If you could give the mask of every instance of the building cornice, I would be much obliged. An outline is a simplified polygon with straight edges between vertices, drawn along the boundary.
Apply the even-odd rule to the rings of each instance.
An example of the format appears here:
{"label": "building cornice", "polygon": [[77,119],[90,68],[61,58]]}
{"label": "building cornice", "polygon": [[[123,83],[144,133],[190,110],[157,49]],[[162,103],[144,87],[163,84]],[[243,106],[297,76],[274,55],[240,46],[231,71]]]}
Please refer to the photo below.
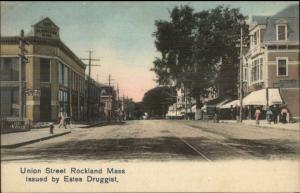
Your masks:
{"label": "building cornice", "polygon": [[[26,40],[31,44],[38,44],[54,46],[58,47],[62,50],[70,57],[74,59],[79,66],[85,69],[86,67],[86,65],[74,54],[72,50],[67,47],[61,40],[55,39],[50,39],[32,36],[27,36],[29,37],[25,37],[25,41]],[[0,41],[1,44],[6,45],[19,44],[20,37],[18,36],[1,36]]]}

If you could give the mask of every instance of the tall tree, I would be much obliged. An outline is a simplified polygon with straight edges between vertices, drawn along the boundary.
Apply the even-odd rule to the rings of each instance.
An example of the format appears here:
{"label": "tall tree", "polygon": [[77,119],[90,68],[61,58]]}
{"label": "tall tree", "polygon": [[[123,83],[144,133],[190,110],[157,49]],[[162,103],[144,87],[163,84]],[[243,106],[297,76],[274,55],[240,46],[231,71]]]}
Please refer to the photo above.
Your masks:
{"label": "tall tree", "polygon": [[163,118],[164,116],[168,111],[168,107],[176,101],[177,100],[173,98],[175,92],[173,88],[164,86],[166,87],[156,87],[152,89],[151,89],[144,94],[143,101],[143,105],[144,109],[148,114],[151,117],[158,117]]}
{"label": "tall tree", "polygon": [[152,69],[158,77],[157,81],[161,84],[174,84],[178,87],[184,87],[189,89],[190,95],[196,99],[199,107],[199,100],[201,96],[206,96],[214,87],[218,87],[222,91],[227,89],[231,93],[236,90],[237,74],[237,66],[239,58],[239,48],[236,47],[240,38],[240,30],[243,26],[245,37],[248,37],[248,27],[245,21],[247,17],[242,15],[239,11],[239,9],[220,6],[210,10],[206,10],[195,13],[191,7],[187,6],[181,6],[180,8],[176,7],[170,13],[171,21],[164,21],[160,20],[155,22],[157,29],[154,33],[156,39],[155,43],[157,50],[161,52],[161,58],[156,58],[154,62],[154,68]]}

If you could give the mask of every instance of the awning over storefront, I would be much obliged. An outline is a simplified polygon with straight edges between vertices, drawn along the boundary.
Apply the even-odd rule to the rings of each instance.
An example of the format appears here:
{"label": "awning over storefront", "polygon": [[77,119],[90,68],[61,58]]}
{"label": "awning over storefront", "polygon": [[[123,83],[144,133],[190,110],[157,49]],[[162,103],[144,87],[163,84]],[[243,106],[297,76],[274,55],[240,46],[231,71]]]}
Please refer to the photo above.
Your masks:
{"label": "awning over storefront", "polygon": [[196,105],[193,105],[191,109],[194,114],[196,111]]}
{"label": "awning over storefront", "polygon": [[220,97],[209,101],[205,103],[203,107],[200,109],[203,111],[207,110],[209,108],[219,108],[226,103],[230,101],[230,100],[228,97],[227,99],[221,98]]}
{"label": "awning over storefront", "polygon": [[[256,91],[251,92],[250,94],[243,99],[243,106],[246,105],[260,105],[265,106],[268,104],[270,107],[270,105],[279,104],[283,104],[283,101],[278,88],[270,88],[268,89],[263,89]],[[267,96],[268,96],[268,100],[267,100]],[[268,90],[268,94],[267,93]],[[266,102],[268,101],[268,103]]]}
{"label": "awning over storefront", "polygon": [[221,106],[222,106],[230,101],[230,99],[226,99],[216,105],[217,108],[221,108]]}
{"label": "awning over storefront", "polygon": [[236,100],[232,101],[221,106],[218,108],[224,109],[233,107],[234,108],[238,106],[239,106],[240,100]]}

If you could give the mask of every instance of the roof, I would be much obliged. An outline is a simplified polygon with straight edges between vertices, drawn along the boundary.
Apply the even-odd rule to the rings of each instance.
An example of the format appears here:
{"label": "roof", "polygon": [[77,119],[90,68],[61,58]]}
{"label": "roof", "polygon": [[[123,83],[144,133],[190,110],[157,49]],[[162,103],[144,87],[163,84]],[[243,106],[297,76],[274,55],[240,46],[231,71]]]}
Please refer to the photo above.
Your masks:
{"label": "roof", "polygon": [[299,19],[299,4],[295,4],[291,5],[275,14],[273,17],[288,17],[292,16],[293,17],[298,17]]}
{"label": "roof", "polygon": [[34,26],[35,27],[40,25],[44,23],[47,23],[51,25],[51,27],[53,27],[57,29],[58,31],[59,27],[48,17],[45,18],[41,20],[32,26]]}
{"label": "roof", "polygon": [[258,25],[263,25],[267,23],[267,20],[268,16],[253,16],[252,18],[252,22],[257,24]]}
{"label": "roof", "polygon": [[226,103],[223,105],[218,108],[224,109],[231,108],[231,107],[235,108],[235,107],[239,106],[240,100],[235,100],[231,101],[227,103]]}
{"label": "roof", "polygon": [[[73,51],[64,44],[61,40],[57,39],[49,39],[33,36],[26,36],[25,39],[26,40],[32,45],[37,44],[44,44],[49,45],[56,46],[60,48],[68,55],[75,60],[78,65],[85,69],[86,67],[86,66]],[[5,44],[9,45],[14,44],[19,44],[19,42],[20,36],[1,36],[0,41],[1,44]]]}
{"label": "roof", "polygon": [[267,21],[266,33],[265,34],[264,41],[276,41],[276,25],[279,21],[280,22],[287,24],[288,37],[286,38],[290,41],[299,41],[299,6],[300,5],[296,4],[295,5],[291,5],[275,14],[275,15],[268,18]]}

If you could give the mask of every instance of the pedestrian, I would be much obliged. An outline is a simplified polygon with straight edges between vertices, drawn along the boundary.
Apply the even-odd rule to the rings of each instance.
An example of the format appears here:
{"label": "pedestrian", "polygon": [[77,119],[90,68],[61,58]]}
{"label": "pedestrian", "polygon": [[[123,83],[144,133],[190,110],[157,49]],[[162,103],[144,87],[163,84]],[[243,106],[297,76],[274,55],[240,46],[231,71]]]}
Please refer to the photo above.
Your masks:
{"label": "pedestrian", "polygon": [[268,123],[271,124],[271,122],[273,118],[273,113],[270,108],[267,108],[266,114],[266,118]]}
{"label": "pedestrian", "polygon": [[235,116],[234,115],[234,110],[233,105],[231,105],[230,110],[231,121],[232,119],[233,121]]}
{"label": "pedestrian", "polygon": [[52,122],[50,125],[50,134],[54,134],[54,124]]}
{"label": "pedestrian", "polygon": [[59,128],[62,126],[66,128],[64,129],[68,129],[66,127],[65,121],[65,117],[64,112],[61,112],[60,121]]}
{"label": "pedestrian", "polygon": [[273,120],[274,124],[277,124],[279,111],[279,107],[276,105],[274,105],[272,109],[273,116]]}
{"label": "pedestrian", "polygon": [[261,115],[261,111],[259,107],[257,107],[255,113],[256,126],[257,125],[259,125],[260,115]]}
{"label": "pedestrian", "polygon": [[286,123],[288,122],[288,118],[289,114],[287,108],[285,107],[283,107],[281,111],[281,122],[285,124]]}
{"label": "pedestrian", "polygon": [[220,116],[220,112],[218,107],[217,109],[216,107],[214,117],[214,121],[215,123],[219,123]]}

